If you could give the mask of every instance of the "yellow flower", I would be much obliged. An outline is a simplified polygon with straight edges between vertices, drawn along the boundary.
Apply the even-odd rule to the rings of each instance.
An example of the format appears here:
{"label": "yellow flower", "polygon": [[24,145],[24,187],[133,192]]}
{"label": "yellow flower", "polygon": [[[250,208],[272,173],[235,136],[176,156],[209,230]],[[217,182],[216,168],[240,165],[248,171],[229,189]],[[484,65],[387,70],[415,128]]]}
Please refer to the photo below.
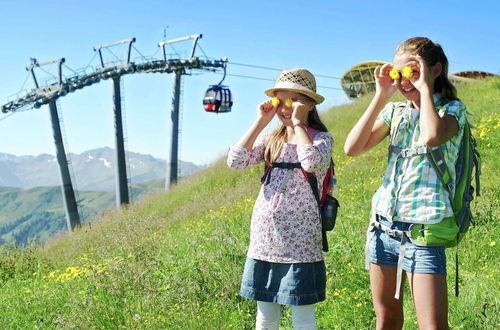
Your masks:
{"label": "yellow flower", "polygon": [[405,78],[410,79],[413,75],[413,71],[411,67],[409,66],[405,66],[402,71],[402,76]]}
{"label": "yellow flower", "polygon": [[274,107],[278,106],[280,104],[280,100],[276,97],[273,97],[271,102]]}
{"label": "yellow flower", "polygon": [[489,246],[490,244],[490,247],[492,247],[496,245],[496,241],[491,241],[493,242],[490,242]]}
{"label": "yellow flower", "polygon": [[394,80],[399,79],[400,75],[399,74],[399,70],[396,68],[392,68],[389,73],[389,76]]}
{"label": "yellow flower", "polygon": [[285,101],[285,106],[288,107],[292,107],[293,102],[291,98],[287,98]]}

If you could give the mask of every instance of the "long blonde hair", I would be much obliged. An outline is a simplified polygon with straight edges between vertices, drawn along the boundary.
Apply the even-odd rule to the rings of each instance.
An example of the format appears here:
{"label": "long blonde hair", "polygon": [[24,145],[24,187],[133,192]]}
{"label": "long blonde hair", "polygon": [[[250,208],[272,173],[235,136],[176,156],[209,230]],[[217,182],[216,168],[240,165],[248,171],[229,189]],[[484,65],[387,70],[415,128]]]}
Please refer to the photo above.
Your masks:
{"label": "long blonde hair", "polygon": [[437,77],[434,82],[434,92],[440,94],[441,98],[447,101],[455,100],[459,100],[455,86],[450,81],[448,78],[448,60],[441,46],[437,43],[435,43],[429,39],[424,37],[415,37],[406,40],[399,45],[396,50],[396,54],[406,52],[420,55],[430,67],[439,62],[442,66],[442,70],[440,76]]}
{"label": "long blonde hair", "polygon": [[[280,122],[277,128],[271,134],[265,148],[264,155],[264,159],[267,166],[272,166],[272,163],[276,161],[280,154],[287,137],[287,127]],[[308,126],[313,128],[319,131],[325,132],[329,131],[321,120],[315,106],[314,109],[309,112],[308,117]],[[308,97],[304,95],[307,98],[314,102],[313,100]]]}

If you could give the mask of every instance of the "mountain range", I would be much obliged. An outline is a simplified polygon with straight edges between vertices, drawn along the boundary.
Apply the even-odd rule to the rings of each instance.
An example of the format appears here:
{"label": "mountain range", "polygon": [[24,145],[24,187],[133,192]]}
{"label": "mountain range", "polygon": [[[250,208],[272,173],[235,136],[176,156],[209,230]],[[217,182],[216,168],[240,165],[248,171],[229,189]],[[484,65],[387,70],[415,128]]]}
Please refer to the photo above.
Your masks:
{"label": "mountain range", "polygon": [[[17,156],[0,152],[0,245],[14,242],[19,245],[28,244],[31,240],[42,241],[66,228],[66,221],[61,192],[59,172],[56,158],[52,155],[44,154],[36,156]],[[115,206],[115,160],[114,149],[105,147],[84,152],[80,154],[71,154],[69,158],[72,165],[72,177],[81,220],[84,224],[94,216]],[[166,170],[166,161],[147,155],[132,152],[128,152],[127,174],[131,183],[129,187],[132,202],[145,193],[158,192],[163,190],[165,185],[164,179]],[[189,162],[180,161],[180,176],[187,176],[204,168]]]}
{"label": "mountain range", "polygon": [[[13,187],[28,189],[43,186],[56,186],[60,185],[59,171],[56,157],[48,154],[43,154],[36,156],[17,156],[0,152],[0,186]],[[104,147],[77,154],[71,153],[67,159],[70,159],[74,189],[81,191],[115,191],[115,149]],[[130,183],[137,183],[166,177],[166,161],[152,156],[133,152],[127,152],[127,173]],[[203,168],[191,162],[180,161],[180,176],[187,176]]]}

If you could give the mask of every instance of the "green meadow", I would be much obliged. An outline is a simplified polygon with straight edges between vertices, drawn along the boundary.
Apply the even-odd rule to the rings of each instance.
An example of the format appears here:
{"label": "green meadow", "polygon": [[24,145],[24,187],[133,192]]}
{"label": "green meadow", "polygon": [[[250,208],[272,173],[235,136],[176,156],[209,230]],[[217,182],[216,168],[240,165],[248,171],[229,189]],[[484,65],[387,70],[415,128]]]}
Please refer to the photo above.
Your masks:
{"label": "green meadow", "polygon": [[[41,246],[32,245],[24,248],[0,247],[0,329],[252,329],[255,321],[255,302],[240,297],[238,293],[249,236],[249,227],[252,208],[260,186],[261,166],[239,171],[228,169],[223,159],[202,172],[183,180],[169,192],[146,197],[133,205],[120,211],[110,211],[74,233],[50,239]],[[457,249],[448,249],[449,322],[452,329],[492,329],[500,327],[499,294],[499,230],[496,226],[499,218],[500,160],[498,153],[500,141],[500,78],[458,85],[460,98],[468,107],[482,158],[481,196],[473,201],[475,224]],[[352,158],[345,156],[342,150],[345,136],[371,100],[367,97],[348,105],[334,107],[322,115],[335,140],[334,157],[340,190],[339,199],[341,206],[336,228],[329,234],[330,252],[325,254],[327,269],[327,300],[317,305],[318,329],[375,329],[375,319],[370,296],[368,273],[364,269],[364,243],[371,197],[381,182],[386,160],[386,147],[384,143],[363,156]],[[405,329],[418,329],[410,292],[405,287]],[[460,260],[460,296],[454,297],[454,257],[457,250]],[[290,310],[285,308],[281,328],[291,329]]]}

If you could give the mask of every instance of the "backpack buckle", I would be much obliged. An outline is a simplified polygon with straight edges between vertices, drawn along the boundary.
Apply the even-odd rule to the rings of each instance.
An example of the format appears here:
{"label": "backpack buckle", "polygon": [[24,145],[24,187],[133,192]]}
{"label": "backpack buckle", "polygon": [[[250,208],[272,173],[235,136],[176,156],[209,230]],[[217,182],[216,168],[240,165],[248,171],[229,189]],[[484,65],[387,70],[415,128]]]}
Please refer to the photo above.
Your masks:
{"label": "backpack buckle", "polygon": [[384,231],[390,236],[393,237],[402,237],[404,236],[404,232],[399,230],[386,228]]}
{"label": "backpack buckle", "polygon": [[412,148],[404,149],[400,151],[400,157],[406,158],[415,156],[420,155],[426,154],[429,152],[429,148],[427,147],[418,147],[416,148]]}

